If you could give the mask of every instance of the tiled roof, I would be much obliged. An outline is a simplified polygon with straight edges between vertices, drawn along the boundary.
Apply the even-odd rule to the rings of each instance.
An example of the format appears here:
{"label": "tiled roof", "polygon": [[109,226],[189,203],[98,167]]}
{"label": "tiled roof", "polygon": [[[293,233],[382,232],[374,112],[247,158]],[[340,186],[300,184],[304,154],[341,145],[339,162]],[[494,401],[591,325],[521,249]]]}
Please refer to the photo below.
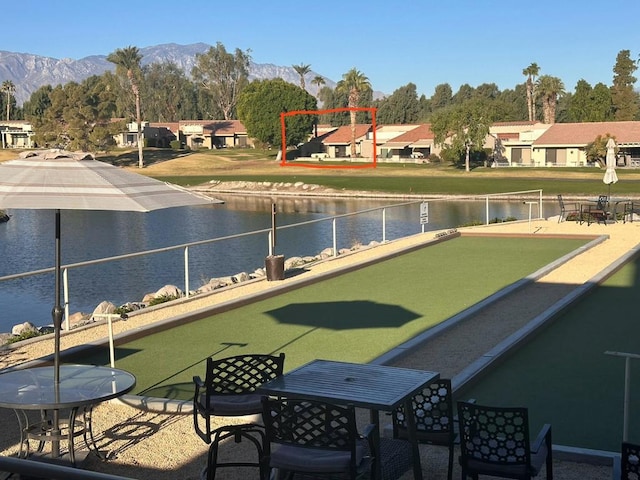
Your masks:
{"label": "tiled roof", "polygon": [[496,122],[492,124],[492,127],[517,126],[533,126],[539,123],[540,122],[530,121],[510,121],[508,122]]}
{"label": "tiled roof", "polygon": [[602,122],[580,123],[555,123],[533,143],[534,146],[553,145],[563,146],[570,145],[575,145],[584,146],[594,141],[598,135],[602,136],[611,135],[618,144],[623,144],[640,143],[640,121],[626,121],[624,122]]}
{"label": "tiled roof", "polygon": [[180,126],[187,125],[198,125],[202,126],[204,131],[210,132],[212,135],[221,136],[230,136],[241,133],[246,134],[246,127],[238,120],[202,120],[200,121],[180,121]]}
{"label": "tiled roof", "polygon": [[152,127],[154,127],[158,128],[163,127],[174,132],[178,131],[179,127],[179,122],[152,122],[149,125]]}
{"label": "tiled roof", "polygon": [[[328,144],[349,144],[352,138],[350,125],[346,125],[340,127],[326,136],[323,141],[323,143]],[[356,140],[366,135],[372,128],[370,124],[356,124]]]}
{"label": "tiled roof", "polygon": [[390,142],[397,143],[403,143],[410,144],[422,140],[434,140],[434,135],[430,128],[430,124],[421,124],[416,127],[390,140]]}

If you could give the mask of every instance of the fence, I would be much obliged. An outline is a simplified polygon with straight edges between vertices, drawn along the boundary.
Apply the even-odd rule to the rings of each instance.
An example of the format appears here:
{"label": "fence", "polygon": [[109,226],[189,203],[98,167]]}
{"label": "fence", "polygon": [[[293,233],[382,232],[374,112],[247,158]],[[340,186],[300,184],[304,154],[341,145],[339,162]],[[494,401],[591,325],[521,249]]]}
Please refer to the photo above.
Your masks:
{"label": "fence", "polygon": [[[424,203],[427,199],[422,199],[367,209],[349,213],[276,227],[275,224],[270,228],[171,246],[69,264],[62,265],[62,291],[65,314],[64,329],[69,330],[69,290],[68,272],[73,269],[133,258],[153,255],[170,251],[182,250],[184,258],[183,264],[184,274],[184,290],[186,297],[191,296],[189,278],[190,249],[197,246],[235,240],[251,236],[262,235],[266,237],[265,250],[268,255],[272,255],[274,242],[273,236],[278,231],[287,230],[324,222],[331,222],[332,236],[332,251],[334,257],[338,255],[338,219],[380,211],[380,238],[382,243],[387,243],[387,212],[391,209]],[[537,218],[543,218],[543,196],[541,189],[512,192],[497,193],[477,196],[456,197],[456,200],[483,200],[485,204],[485,223],[489,224],[491,220],[490,206],[492,202],[503,202],[508,199],[516,199],[521,202],[523,198],[538,198],[535,202],[522,202],[529,204],[529,222],[531,222],[531,205],[537,204]],[[0,277],[0,282],[54,272],[54,267]],[[449,198],[428,199],[430,203],[452,200]]]}

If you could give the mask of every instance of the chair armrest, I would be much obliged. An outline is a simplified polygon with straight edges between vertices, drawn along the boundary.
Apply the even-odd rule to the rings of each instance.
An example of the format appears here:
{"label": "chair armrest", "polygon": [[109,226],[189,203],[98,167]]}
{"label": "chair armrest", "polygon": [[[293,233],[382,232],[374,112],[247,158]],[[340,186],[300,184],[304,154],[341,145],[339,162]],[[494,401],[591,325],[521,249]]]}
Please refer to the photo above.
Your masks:
{"label": "chair armrest", "polygon": [[193,398],[194,402],[198,401],[201,389],[205,391],[205,385],[201,378],[198,376],[194,376],[193,378],[193,382],[195,386],[194,394]]}
{"label": "chair armrest", "polygon": [[543,444],[545,442],[551,445],[551,424],[544,424],[537,437],[531,447],[533,453],[535,453],[539,451]]}
{"label": "chair armrest", "polygon": [[359,433],[360,438],[365,439],[367,443],[368,448],[371,453],[371,456],[375,457],[379,456],[379,452],[376,452],[374,448],[374,436],[378,436],[378,426],[375,424],[367,424],[364,428],[360,434]]}

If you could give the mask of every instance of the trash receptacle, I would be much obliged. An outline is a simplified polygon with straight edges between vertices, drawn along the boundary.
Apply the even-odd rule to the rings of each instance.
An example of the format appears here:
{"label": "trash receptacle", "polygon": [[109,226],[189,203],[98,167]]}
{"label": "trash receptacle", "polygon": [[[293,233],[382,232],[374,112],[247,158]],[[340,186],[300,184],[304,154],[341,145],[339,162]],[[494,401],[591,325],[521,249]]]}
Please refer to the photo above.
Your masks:
{"label": "trash receptacle", "polygon": [[284,255],[271,255],[266,257],[265,263],[266,269],[266,276],[268,281],[280,280],[284,280]]}

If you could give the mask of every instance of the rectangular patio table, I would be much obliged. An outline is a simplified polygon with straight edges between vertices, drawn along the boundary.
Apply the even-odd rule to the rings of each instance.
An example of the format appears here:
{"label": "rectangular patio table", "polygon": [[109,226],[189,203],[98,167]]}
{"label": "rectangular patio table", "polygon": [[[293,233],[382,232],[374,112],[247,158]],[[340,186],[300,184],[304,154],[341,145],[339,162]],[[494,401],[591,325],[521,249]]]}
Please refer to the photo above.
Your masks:
{"label": "rectangular patio table", "polygon": [[[308,363],[264,384],[258,389],[260,393],[287,398],[287,396],[328,402],[343,405],[349,404],[370,410],[371,422],[380,426],[379,411],[392,411],[403,405],[406,412],[412,412],[412,397],[438,378],[440,373],[372,364],[359,364],[318,359]],[[409,429],[409,439],[412,449],[414,479],[423,480],[414,415],[406,415]],[[377,457],[374,461],[374,478],[381,478],[381,463]],[[380,439],[378,435],[374,439],[376,452],[379,452]]]}
{"label": "rectangular patio table", "polygon": [[[619,205],[627,203],[631,201],[630,198],[624,197],[608,197],[607,202],[609,206],[613,206],[612,212],[613,218],[614,223],[617,223],[617,210]],[[589,199],[585,200],[585,203],[592,206],[598,203],[598,199],[594,198],[595,199]],[[587,212],[583,210],[583,206],[581,203],[580,208],[580,216],[582,221],[582,216]]]}

